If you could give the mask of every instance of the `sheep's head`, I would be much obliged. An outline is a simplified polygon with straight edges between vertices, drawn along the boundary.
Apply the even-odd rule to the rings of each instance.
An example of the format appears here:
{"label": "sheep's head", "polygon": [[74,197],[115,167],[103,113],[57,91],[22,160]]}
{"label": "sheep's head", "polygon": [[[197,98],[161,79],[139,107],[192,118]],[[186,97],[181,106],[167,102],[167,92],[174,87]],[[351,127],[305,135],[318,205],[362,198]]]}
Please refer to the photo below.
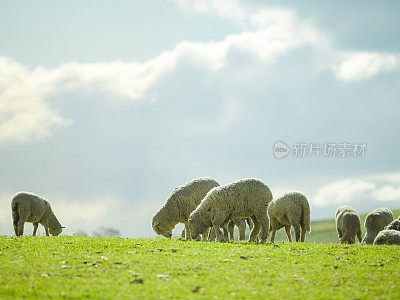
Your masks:
{"label": "sheep's head", "polygon": [[63,228],[58,220],[54,214],[55,213],[53,213],[49,215],[48,223],[49,229],[50,234],[54,236],[57,236],[61,233]]}
{"label": "sheep's head", "polygon": [[161,235],[165,237],[170,238],[172,237],[172,231],[174,227],[174,226],[171,228],[170,224],[165,223],[167,222],[160,221],[160,219],[156,217],[153,217],[152,226],[153,230],[157,233],[155,234]]}
{"label": "sheep's head", "polygon": [[189,231],[190,229],[191,238],[197,240],[201,240],[201,239],[200,235],[206,233],[209,227],[201,220],[197,214],[191,214],[188,221]]}
{"label": "sheep's head", "polygon": [[395,220],[390,223],[390,224],[385,227],[385,230],[395,230],[400,231],[400,220],[398,219]]}
{"label": "sheep's head", "polygon": [[367,234],[366,234],[362,241],[362,244],[373,244],[375,237],[375,235]]}
{"label": "sheep's head", "polygon": [[341,244],[355,244],[355,236],[345,235],[340,239]]}
{"label": "sheep's head", "polygon": [[62,228],[65,228],[63,227],[59,224],[56,224],[58,225],[54,227],[50,227],[49,230],[50,234],[54,236],[58,236],[62,231]]}

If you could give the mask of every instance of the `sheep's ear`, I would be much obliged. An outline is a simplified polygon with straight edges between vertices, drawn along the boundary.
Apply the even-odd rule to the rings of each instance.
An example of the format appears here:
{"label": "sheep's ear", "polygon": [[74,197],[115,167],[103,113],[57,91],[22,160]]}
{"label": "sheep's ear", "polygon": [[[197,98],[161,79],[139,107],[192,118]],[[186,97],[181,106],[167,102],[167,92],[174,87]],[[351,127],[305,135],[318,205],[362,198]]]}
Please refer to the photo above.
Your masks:
{"label": "sheep's ear", "polygon": [[155,226],[159,225],[159,221],[158,220],[154,222],[153,226]]}
{"label": "sheep's ear", "polygon": [[66,227],[63,226],[60,228],[64,229]]}

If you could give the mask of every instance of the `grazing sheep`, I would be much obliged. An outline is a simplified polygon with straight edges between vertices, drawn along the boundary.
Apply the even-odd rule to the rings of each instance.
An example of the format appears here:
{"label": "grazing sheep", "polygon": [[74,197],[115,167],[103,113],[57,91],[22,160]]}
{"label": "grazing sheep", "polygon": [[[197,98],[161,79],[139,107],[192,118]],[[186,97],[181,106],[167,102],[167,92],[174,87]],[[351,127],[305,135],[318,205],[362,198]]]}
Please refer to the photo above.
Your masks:
{"label": "grazing sheep", "polygon": [[393,215],[391,211],[389,209],[385,208],[378,208],[380,209],[376,209],[367,215],[364,225],[366,230],[366,233],[363,239],[363,243],[369,244],[373,244],[375,238],[378,233],[386,226],[393,221]]}
{"label": "grazing sheep", "polygon": [[185,233],[186,239],[190,239],[190,234],[187,222],[190,214],[197,206],[208,192],[213,188],[219,186],[219,183],[213,178],[206,177],[204,178],[198,178],[190,181],[181,186],[176,187],[169,196],[165,204],[154,216],[152,220],[152,227],[156,234],[170,238],[172,235],[172,231],[176,225],[176,224],[181,223],[185,224]]}
{"label": "grazing sheep", "polygon": [[285,227],[286,232],[289,242],[292,242],[290,230],[291,226],[293,226],[295,231],[296,242],[300,241],[304,243],[306,232],[311,232],[310,221],[310,208],[306,196],[299,192],[289,192],[271,202],[268,207],[268,213],[270,221],[270,231],[272,231],[271,242],[274,243],[276,231],[283,227]]}
{"label": "grazing sheep", "polygon": [[20,192],[13,196],[11,205],[13,222],[14,229],[16,236],[23,236],[24,227],[24,223],[27,222],[33,223],[34,229],[33,236],[35,236],[39,223],[45,227],[46,236],[49,236],[49,232],[54,236],[59,235],[62,231],[62,227],[53,212],[49,203],[44,199],[32,193],[24,192]]}
{"label": "grazing sheep", "polygon": [[[198,239],[199,235],[205,233],[209,227],[213,227],[217,237],[218,241],[223,242],[228,240],[227,235],[227,226],[230,220],[235,219],[241,219],[250,217],[254,223],[250,236],[249,241],[255,241],[261,229],[261,242],[265,243],[268,236],[269,222],[267,211],[268,205],[272,199],[272,195],[270,189],[261,181],[257,179],[242,179],[222,186],[216,187],[209,191],[199,205],[191,214],[189,218],[189,227],[191,235],[193,239]],[[220,230],[221,226],[224,231],[224,236]]]}
{"label": "grazing sheep", "polygon": [[377,235],[374,240],[374,245],[400,245],[400,231],[394,230],[381,230]]}
{"label": "grazing sheep", "polygon": [[400,231],[400,219],[396,219],[394,220],[388,225],[383,229],[385,230],[395,230]]}
{"label": "grazing sheep", "polygon": [[361,224],[359,216],[355,210],[349,206],[342,206],[337,209],[335,217],[336,226],[337,230],[341,244],[355,244],[355,236],[357,236],[361,243]]}

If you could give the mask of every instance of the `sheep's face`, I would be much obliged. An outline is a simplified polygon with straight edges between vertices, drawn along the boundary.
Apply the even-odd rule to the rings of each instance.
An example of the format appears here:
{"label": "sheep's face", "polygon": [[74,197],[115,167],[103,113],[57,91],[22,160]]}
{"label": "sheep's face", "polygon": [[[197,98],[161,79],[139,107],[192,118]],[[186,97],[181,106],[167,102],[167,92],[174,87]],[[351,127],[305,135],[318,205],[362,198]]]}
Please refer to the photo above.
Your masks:
{"label": "sheep's face", "polygon": [[340,241],[341,241],[341,244],[355,244],[355,237],[347,236],[343,236]]}
{"label": "sheep's face", "polygon": [[373,243],[375,236],[367,235],[367,237],[366,235],[362,241],[363,244],[373,244]]}
{"label": "sheep's face", "polygon": [[207,227],[200,219],[196,218],[193,216],[191,216],[188,221],[189,231],[190,229],[191,238],[199,241],[201,239],[200,235],[206,233],[208,229],[208,225]]}
{"label": "sheep's face", "polygon": [[62,226],[60,226],[62,225],[58,226],[55,228],[49,228],[49,230],[50,234],[54,236],[58,236],[62,231]]}
{"label": "sheep's face", "polygon": [[165,237],[170,238],[172,237],[172,232],[173,228],[162,222],[155,218],[153,218],[152,226],[154,231],[157,233],[155,234],[161,235]]}

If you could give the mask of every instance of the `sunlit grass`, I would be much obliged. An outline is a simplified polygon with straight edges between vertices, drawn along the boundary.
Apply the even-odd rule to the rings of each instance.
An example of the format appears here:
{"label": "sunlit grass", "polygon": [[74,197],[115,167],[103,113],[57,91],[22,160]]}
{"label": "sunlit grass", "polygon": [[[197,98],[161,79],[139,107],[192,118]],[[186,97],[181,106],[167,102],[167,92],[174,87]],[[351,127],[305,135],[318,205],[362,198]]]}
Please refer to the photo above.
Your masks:
{"label": "sunlit grass", "polygon": [[348,246],[310,243],[296,244],[283,243],[276,245],[183,241],[172,239],[134,239],[71,237],[66,236],[54,237],[26,237],[22,238],[3,236],[0,239],[0,298],[104,298],[111,299],[117,297],[137,299],[144,298],[158,299],[163,298],[179,298],[183,299],[200,297],[224,299],[228,297],[241,298],[367,298],[395,299],[400,297],[400,246],[368,246],[356,245]]}

